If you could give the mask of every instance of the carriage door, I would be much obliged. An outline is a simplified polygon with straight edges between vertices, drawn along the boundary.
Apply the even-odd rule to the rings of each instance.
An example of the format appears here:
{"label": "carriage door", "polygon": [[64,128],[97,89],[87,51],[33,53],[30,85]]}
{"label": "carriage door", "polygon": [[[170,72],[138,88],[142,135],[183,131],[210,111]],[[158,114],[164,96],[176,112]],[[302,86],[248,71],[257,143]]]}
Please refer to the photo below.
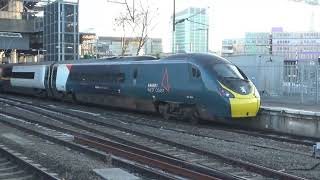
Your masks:
{"label": "carriage door", "polygon": [[197,66],[191,65],[189,70],[190,84],[189,88],[189,92],[186,97],[188,100],[188,102],[192,104],[196,102],[199,97],[199,93],[200,91],[201,93],[203,85],[202,87],[201,73]]}
{"label": "carriage door", "polygon": [[48,93],[49,96],[53,96],[52,81],[52,72],[54,64],[54,63],[48,66],[48,74],[46,80],[47,78],[46,82],[47,80],[46,86]]}
{"label": "carriage door", "polygon": [[51,79],[50,83],[51,85],[51,89],[53,96],[57,93],[56,84],[57,70],[58,66],[52,66],[51,71]]}
{"label": "carriage door", "polygon": [[51,92],[51,88],[50,81],[52,64],[51,64],[47,66],[46,67],[45,74],[45,78],[44,82],[46,91],[49,93]]}

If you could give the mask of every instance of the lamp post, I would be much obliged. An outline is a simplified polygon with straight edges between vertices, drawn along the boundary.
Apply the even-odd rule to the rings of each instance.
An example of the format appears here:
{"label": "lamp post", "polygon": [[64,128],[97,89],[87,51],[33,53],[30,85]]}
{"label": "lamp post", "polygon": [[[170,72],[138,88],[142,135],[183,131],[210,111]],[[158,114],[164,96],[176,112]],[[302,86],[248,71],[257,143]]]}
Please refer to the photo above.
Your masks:
{"label": "lamp post", "polygon": [[172,23],[173,25],[172,29],[173,27],[172,38],[172,53],[174,53],[175,45],[175,24],[176,26],[175,17],[175,0],[173,0],[173,18]]}

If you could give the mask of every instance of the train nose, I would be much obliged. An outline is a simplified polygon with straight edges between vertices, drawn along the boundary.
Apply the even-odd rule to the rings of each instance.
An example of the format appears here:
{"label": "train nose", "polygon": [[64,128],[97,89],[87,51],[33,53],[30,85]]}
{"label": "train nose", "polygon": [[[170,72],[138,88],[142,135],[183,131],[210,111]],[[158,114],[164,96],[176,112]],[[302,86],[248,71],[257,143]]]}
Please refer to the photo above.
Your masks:
{"label": "train nose", "polygon": [[253,98],[242,99],[236,98],[230,98],[231,112],[231,114],[232,118],[247,117],[253,117],[257,115],[260,105],[260,99],[255,97],[251,97]]}

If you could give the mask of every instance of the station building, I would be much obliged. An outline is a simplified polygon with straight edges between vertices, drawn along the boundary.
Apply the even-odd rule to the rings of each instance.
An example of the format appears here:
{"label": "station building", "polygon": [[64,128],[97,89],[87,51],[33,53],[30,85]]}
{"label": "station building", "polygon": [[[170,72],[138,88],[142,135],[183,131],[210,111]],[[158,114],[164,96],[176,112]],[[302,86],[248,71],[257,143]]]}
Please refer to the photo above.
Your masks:
{"label": "station building", "polygon": [[0,3],[0,63],[13,63],[31,61],[37,61],[42,53],[42,51],[38,53],[43,48],[42,33],[43,29],[42,27],[43,23],[43,19],[35,15],[41,10],[42,6],[37,6],[38,2],[29,0],[28,1],[16,0],[1,0]]}
{"label": "station building", "polygon": [[77,1],[65,0],[50,1],[32,0],[0,0],[0,63],[19,63],[45,61],[58,61],[63,60],[76,59],[78,52],[78,46],[79,42],[78,33],[78,13]]}

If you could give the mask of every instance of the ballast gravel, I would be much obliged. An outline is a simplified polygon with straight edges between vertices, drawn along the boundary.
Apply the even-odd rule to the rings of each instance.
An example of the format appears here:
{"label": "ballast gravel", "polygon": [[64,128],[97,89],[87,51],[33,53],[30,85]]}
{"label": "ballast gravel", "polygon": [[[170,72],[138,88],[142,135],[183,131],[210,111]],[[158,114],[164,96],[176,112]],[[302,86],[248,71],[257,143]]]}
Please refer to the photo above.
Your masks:
{"label": "ballast gravel", "polygon": [[[213,152],[228,157],[234,158],[264,166],[280,171],[286,172],[310,179],[319,179],[320,175],[320,160],[312,157],[312,149],[313,148],[301,145],[296,145],[284,142],[280,142],[263,138],[250,136],[243,134],[236,133],[223,130],[206,128],[201,126],[194,127],[184,123],[172,121],[164,121],[157,117],[135,114],[136,113],[110,110],[99,108],[91,108],[83,106],[66,104],[55,102],[45,102],[36,100],[32,102],[37,102],[59,108],[79,110],[77,113],[83,114],[83,116],[103,116],[108,117],[103,120],[125,127],[130,127],[131,129],[146,133],[182,144]],[[180,133],[167,129],[174,128],[186,131],[192,131],[197,132],[203,135],[209,135],[217,138],[207,138],[190,135],[186,133]],[[133,122],[148,123],[146,124],[157,126],[158,128],[134,124],[129,122]],[[255,145],[261,145],[276,148],[279,150],[254,146]],[[234,142],[227,140],[233,140]]]}
{"label": "ballast gravel", "polygon": [[[60,179],[77,180],[84,179],[100,180],[101,178],[96,175],[92,170],[96,168],[108,168],[112,166],[106,162],[103,162],[92,159],[85,155],[76,151],[71,150],[65,147],[60,146],[45,140],[25,133],[0,123],[0,142],[8,147],[13,150],[20,153],[24,156],[45,168],[47,168],[49,173],[57,173]],[[13,138],[7,138],[12,136],[20,140],[18,141]]]}

